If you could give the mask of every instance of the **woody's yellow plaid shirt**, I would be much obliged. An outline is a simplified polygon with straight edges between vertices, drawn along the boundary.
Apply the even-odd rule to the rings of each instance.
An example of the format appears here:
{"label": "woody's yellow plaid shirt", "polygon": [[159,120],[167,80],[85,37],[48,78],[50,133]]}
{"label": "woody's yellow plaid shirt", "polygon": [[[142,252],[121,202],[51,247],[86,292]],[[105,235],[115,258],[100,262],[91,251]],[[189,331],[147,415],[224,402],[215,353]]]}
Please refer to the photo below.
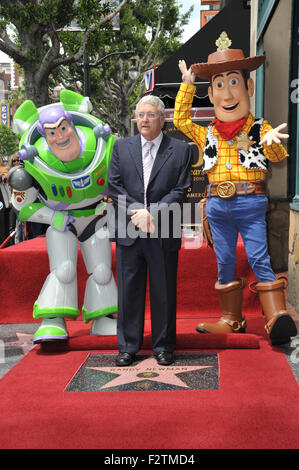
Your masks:
{"label": "woody's yellow plaid shirt", "polygon": [[[209,181],[217,183],[224,181],[253,181],[264,180],[267,172],[259,169],[246,169],[239,161],[239,153],[236,149],[236,143],[235,139],[231,145],[221,137],[214,125],[212,134],[218,136],[218,159],[213,168],[207,171]],[[192,118],[190,112],[196,87],[195,86],[182,83],[176,98],[174,116],[174,125],[183,133],[199,146],[201,150],[204,150],[206,142],[207,127],[201,126],[192,122]],[[267,159],[274,162],[279,162],[289,155],[282,145],[274,143],[270,146],[264,145],[264,154]],[[254,117],[250,113],[248,118],[240,133],[244,133],[248,134],[254,122]],[[268,122],[264,120],[261,130],[261,139],[272,128]],[[226,168],[226,163],[230,163],[230,169]]]}

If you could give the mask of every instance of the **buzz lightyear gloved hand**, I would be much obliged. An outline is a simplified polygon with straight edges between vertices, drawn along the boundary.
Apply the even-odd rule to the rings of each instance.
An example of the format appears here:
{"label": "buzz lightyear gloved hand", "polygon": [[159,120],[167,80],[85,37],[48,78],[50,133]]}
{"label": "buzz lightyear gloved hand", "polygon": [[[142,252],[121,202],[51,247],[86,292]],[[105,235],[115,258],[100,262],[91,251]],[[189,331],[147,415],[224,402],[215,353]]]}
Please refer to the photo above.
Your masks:
{"label": "buzz lightyear gloved hand", "polygon": [[42,203],[33,203],[23,206],[19,214],[19,220],[23,221],[27,221],[41,223],[50,225],[57,230],[61,232],[66,232],[70,227],[70,223],[74,222],[74,218],[69,213],[65,212],[56,211],[47,207]]}

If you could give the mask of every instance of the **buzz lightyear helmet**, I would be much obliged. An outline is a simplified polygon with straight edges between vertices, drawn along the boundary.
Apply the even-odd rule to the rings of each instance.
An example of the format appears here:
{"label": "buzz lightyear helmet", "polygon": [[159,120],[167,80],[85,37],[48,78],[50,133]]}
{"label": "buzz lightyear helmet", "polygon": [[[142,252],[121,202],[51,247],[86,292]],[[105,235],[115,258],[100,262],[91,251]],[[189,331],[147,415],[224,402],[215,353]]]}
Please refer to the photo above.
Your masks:
{"label": "buzz lightyear helmet", "polygon": [[[60,102],[47,105],[40,108],[36,108],[35,104],[30,100],[25,101],[16,111],[13,122],[13,130],[20,138],[19,149],[19,156],[22,161],[27,160],[33,162],[37,155],[49,165],[64,172],[69,166],[73,171],[89,164],[96,152],[103,153],[105,144],[102,140],[107,141],[111,135],[111,131],[108,125],[104,125],[100,120],[90,114],[92,106],[88,97],[84,97],[70,90],[61,90],[60,97]],[[45,124],[57,123],[61,119],[65,119],[72,126],[78,137],[82,154],[81,162],[63,164],[53,156],[45,138]]]}
{"label": "buzz lightyear helmet", "polygon": [[[40,119],[40,114],[45,110],[58,107],[65,111],[67,117],[73,111],[84,115],[90,113],[92,110],[92,105],[88,97],[84,97],[77,93],[66,89],[61,91],[60,96],[60,103],[47,105],[38,109],[35,105],[32,100],[26,100],[17,110],[14,116],[13,123],[13,131],[20,138],[31,128],[33,124]],[[39,135],[44,135],[43,129],[39,129],[43,132]]]}
{"label": "buzz lightyear helmet", "polygon": [[[19,150],[19,156],[24,165],[25,170],[38,182],[47,198],[64,203],[80,203],[85,199],[93,199],[97,195],[107,190],[107,173],[115,138],[111,133],[111,128],[90,113],[89,99],[69,90],[63,90],[60,94],[60,102],[54,103],[38,108],[29,100],[25,101],[17,110],[14,117],[14,131],[20,135]],[[45,124],[57,124],[60,119],[65,120],[72,126],[78,137],[80,145],[80,155],[71,161],[61,161],[51,150],[45,134]]]}

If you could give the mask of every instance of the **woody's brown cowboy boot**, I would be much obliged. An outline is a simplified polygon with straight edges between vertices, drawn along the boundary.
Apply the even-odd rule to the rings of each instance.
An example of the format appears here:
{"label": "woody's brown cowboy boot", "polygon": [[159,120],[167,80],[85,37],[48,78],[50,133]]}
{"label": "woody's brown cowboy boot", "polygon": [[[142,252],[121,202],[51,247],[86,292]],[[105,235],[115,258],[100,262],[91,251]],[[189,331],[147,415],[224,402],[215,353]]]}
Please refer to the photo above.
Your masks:
{"label": "woody's brown cowboy boot", "polygon": [[242,278],[238,279],[226,284],[221,284],[217,281],[215,285],[215,288],[218,293],[219,299],[220,301],[221,317],[217,322],[209,323],[201,323],[197,325],[196,330],[200,333],[245,333],[246,323],[246,319],[242,315],[242,307],[243,289],[246,284],[246,280]]}
{"label": "woody's brown cowboy boot", "polygon": [[[284,290],[287,286],[287,278],[281,277],[275,281],[269,282],[251,283],[249,289],[253,292],[258,294],[260,302],[262,306],[266,321],[265,329],[270,338],[272,344],[275,345],[284,344],[289,342],[291,337],[296,336],[297,330],[295,323],[292,318],[287,312]],[[251,288],[255,283],[255,291]]]}

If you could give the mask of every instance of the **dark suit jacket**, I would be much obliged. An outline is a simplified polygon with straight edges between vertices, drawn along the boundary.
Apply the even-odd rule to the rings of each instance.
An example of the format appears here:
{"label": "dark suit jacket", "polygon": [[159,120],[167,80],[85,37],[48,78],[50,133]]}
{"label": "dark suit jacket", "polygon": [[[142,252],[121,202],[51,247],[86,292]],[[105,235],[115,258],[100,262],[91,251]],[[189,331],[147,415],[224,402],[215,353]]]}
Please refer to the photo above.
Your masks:
{"label": "dark suit jacket", "polygon": [[[180,228],[181,220],[172,220],[172,213],[169,209],[169,205],[176,203],[176,207],[183,201],[190,183],[191,173],[191,154],[189,145],[182,141],[164,135],[154,163],[147,188],[147,208],[154,217],[157,231],[155,235],[159,238],[165,250],[177,250],[181,247]],[[138,236],[146,236],[130,222],[131,215],[130,208],[144,208],[144,193],[141,139],[139,135],[118,140],[114,144],[108,176],[108,192],[114,202],[113,211],[115,216],[114,221],[115,238],[119,244],[128,246],[133,244]],[[161,217],[164,229],[169,221],[169,236],[161,227]]]}

